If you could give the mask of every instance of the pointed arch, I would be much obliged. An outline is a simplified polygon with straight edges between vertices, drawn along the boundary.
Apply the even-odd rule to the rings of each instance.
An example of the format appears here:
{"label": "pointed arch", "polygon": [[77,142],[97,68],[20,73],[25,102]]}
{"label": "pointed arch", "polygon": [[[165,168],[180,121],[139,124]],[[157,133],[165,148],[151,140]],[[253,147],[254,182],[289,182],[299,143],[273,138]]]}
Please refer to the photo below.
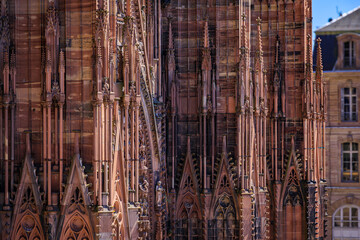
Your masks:
{"label": "pointed arch", "polygon": [[190,139],[188,136],[187,153],[180,183],[177,202],[176,203],[176,210],[175,215],[177,220],[175,223],[176,232],[175,237],[176,239],[181,238],[191,238],[197,239],[201,236],[199,234],[202,230],[202,222],[204,213],[203,208],[201,204],[199,192],[199,184],[197,176],[191,155],[190,148]]}
{"label": "pointed arch", "polygon": [[233,197],[226,192],[223,192],[218,198],[215,204],[213,212],[214,218],[210,222],[209,229],[214,229],[213,234],[212,232],[212,237],[216,237],[219,239],[233,239],[238,231],[239,226],[238,224],[236,210]]}
{"label": "pointed arch", "polygon": [[45,240],[44,236],[44,232],[42,228],[42,220],[40,216],[42,209],[42,202],[40,197],[39,188],[37,181],[36,172],[28,152],[23,165],[20,183],[19,187],[17,191],[15,201],[14,216],[12,224],[14,227],[11,235],[11,239],[37,240]]}
{"label": "pointed arch", "polygon": [[238,210],[237,206],[233,203],[238,202],[236,201],[235,186],[230,173],[229,169],[230,169],[228,157],[225,151],[224,150],[221,159],[219,171],[216,178],[215,185],[214,189],[215,189],[212,200],[211,199],[210,218],[216,219],[215,215],[216,209],[219,203],[219,201],[222,197],[227,196],[231,200],[233,204],[232,204],[234,211],[235,217],[240,216]]}
{"label": "pointed arch", "polygon": [[58,239],[62,239],[81,240],[85,239],[88,240],[94,240],[94,230],[92,222],[90,216],[89,206],[91,203],[90,198],[88,192],[86,181],[84,177],[83,167],[80,160],[79,154],[75,154],[73,161],[71,166],[66,188],[64,193],[64,197],[61,206],[61,217],[59,223],[59,231],[57,235]]}
{"label": "pointed arch", "polygon": [[305,210],[306,212],[304,195],[301,184],[301,176],[299,172],[300,171],[298,165],[299,160],[296,155],[295,151],[294,136],[292,139],[292,147],[290,152],[285,174],[284,180],[279,201],[280,211],[279,217],[280,215],[283,237],[285,239],[291,239],[298,240],[302,239],[303,232],[305,228]]}
{"label": "pointed arch", "polygon": [[[283,205],[285,206],[286,204],[285,200],[289,200],[290,194],[292,200],[297,200],[295,199],[301,200],[301,204],[303,203],[304,199],[304,195],[301,188],[300,182],[301,178],[301,174],[300,171],[301,171],[298,166],[299,159],[297,157],[295,152],[295,148],[294,139],[292,139],[292,148],[291,148],[288,161],[285,174],[280,201],[284,202],[280,202],[280,206]],[[291,205],[295,205],[295,201],[294,203]]]}
{"label": "pointed arch", "polygon": [[234,191],[235,187],[231,172],[231,168],[229,163],[229,159],[226,150],[226,141],[224,137],[223,146],[223,151],[221,159],[219,171],[216,178],[215,185],[215,191],[211,201],[210,213],[209,214],[211,220],[209,222],[208,228],[210,231],[210,237],[221,239],[231,239],[235,238],[239,228],[238,220],[240,215],[236,204],[237,200],[236,195]]}
{"label": "pointed arch", "polygon": [[182,176],[179,190],[178,195],[179,197],[177,201],[176,208],[176,213],[177,219],[182,219],[179,217],[183,217],[184,213],[188,213],[186,219],[194,216],[198,219],[202,219],[202,214],[201,210],[200,199],[198,195],[199,191],[198,181],[197,181],[195,169],[193,165],[193,161],[189,150],[188,148],[188,153],[186,158]]}

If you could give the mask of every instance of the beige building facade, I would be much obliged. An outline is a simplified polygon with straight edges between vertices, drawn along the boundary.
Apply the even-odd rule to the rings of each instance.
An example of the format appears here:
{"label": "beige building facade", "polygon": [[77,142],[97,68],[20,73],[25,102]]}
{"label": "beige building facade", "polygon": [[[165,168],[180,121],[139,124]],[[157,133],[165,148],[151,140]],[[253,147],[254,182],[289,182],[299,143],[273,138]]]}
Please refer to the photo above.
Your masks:
{"label": "beige building facade", "polygon": [[328,183],[327,191],[328,197],[327,211],[328,217],[327,239],[337,240],[360,239],[360,194],[359,171],[360,123],[359,111],[360,101],[360,22],[356,20],[360,18],[360,7],[350,12],[333,21],[316,31],[317,38],[322,39],[322,44],[324,71],[324,78],[327,85],[327,116],[326,135],[327,163],[326,168]]}

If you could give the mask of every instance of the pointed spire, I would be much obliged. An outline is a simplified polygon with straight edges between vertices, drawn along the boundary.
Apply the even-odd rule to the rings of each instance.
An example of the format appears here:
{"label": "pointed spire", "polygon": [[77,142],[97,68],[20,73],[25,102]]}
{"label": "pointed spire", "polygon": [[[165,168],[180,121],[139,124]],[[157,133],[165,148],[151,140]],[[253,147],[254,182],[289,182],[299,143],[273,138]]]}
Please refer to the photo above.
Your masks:
{"label": "pointed spire", "polygon": [[321,82],[322,80],[323,69],[322,58],[321,40],[319,37],[317,40],[317,54],[316,71],[316,77],[315,77],[317,82]]}
{"label": "pointed spire", "polygon": [[204,26],[204,46],[202,52],[202,67],[201,65],[202,70],[210,70],[211,68],[211,60],[209,39],[208,26],[208,20],[206,20]]}
{"label": "pointed spire", "polygon": [[97,42],[97,63],[98,67],[101,67],[102,65],[102,52],[101,41],[101,37],[98,37]]}
{"label": "pointed spire", "polygon": [[11,83],[12,93],[15,94],[16,94],[16,64],[15,52],[13,51],[12,51],[10,59],[10,67]]}
{"label": "pointed spire", "polygon": [[169,24],[169,38],[168,49],[172,49],[174,48],[173,44],[173,40],[172,25],[171,19],[169,16],[168,20]]}
{"label": "pointed spire", "polygon": [[31,148],[30,141],[31,143],[30,138],[31,131],[25,131],[26,137],[26,155],[31,155]]}
{"label": "pointed spire", "polygon": [[47,68],[51,68],[52,59],[51,58],[51,53],[49,48],[47,48],[47,52],[46,65]]}
{"label": "pointed spire", "polygon": [[210,44],[209,45],[209,40],[208,25],[208,20],[205,21],[204,30],[204,48],[209,48]]}
{"label": "pointed spire", "polygon": [[3,62],[4,60],[3,74],[4,90],[4,94],[7,95],[9,94],[9,63],[9,56],[7,51],[4,52],[4,57]]}
{"label": "pointed spire", "polygon": [[[247,35],[246,22],[245,24],[246,17],[245,13],[242,14],[242,18],[241,35],[241,48],[246,48],[243,50],[247,50],[248,48],[248,42]],[[244,54],[247,52],[242,52],[242,54]]]}
{"label": "pointed spire", "polygon": [[312,47],[311,40],[312,42],[311,36],[309,33],[307,36],[307,47],[306,60],[307,70],[307,74],[310,74],[311,76],[312,68]]}
{"label": "pointed spire", "polygon": [[64,53],[62,49],[60,52],[60,63],[59,61],[60,69],[61,69],[65,68]]}
{"label": "pointed spire", "polygon": [[227,153],[227,146],[226,139],[226,135],[224,135],[223,138],[222,153],[222,154],[226,155]]}
{"label": "pointed spire", "polygon": [[174,70],[175,70],[175,63],[174,46],[173,39],[172,26],[171,19],[169,16],[168,20],[169,24],[169,39],[167,52],[168,70],[171,75],[169,78],[169,81],[174,80],[172,75]]}
{"label": "pointed spire", "polygon": [[65,70],[65,66],[64,53],[62,49],[60,52],[60,53],[59,72],[60,70],[60,89],[61,93],[64,93],[64,87],[65,75],[64,77]]}
{"label": "pointed spire", "polygon": [[275,57],[275,64],[277,67],[280,63],[280,38],[278,34],[276,37],[276,42]]}
{"label": "pointed spire", "polygon": [[10,65],[12,69],[15,67],[15,61],[16,61],[15,57],[15,53],[16,52],[12,51],[10,59]]}
{"label": "pointed spire", "polygon": [[258,17],[256,21],[257,21],[257,52],[258,50],[257,54],[257,58],[261,61],[258,62],[261,63],[263,62],[263,57],[262,42],[262,38],[261,23],[261,19]]}
{"label": "pointed spire", "polygon": [[190,136],[188,136],[187,139],[187,152],[186,156],[189,157],[191,157],[191,149],[190,140]]}

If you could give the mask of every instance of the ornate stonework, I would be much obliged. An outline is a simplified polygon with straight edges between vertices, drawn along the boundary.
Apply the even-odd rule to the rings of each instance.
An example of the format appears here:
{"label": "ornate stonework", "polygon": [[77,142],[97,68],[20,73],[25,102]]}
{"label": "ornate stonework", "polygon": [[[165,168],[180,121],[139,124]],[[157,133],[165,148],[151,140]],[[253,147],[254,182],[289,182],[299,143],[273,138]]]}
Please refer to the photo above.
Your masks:
{"label": "ornate stonework", "polygon": [[0,209],[1,239],[70,239],[74,240],[119,239],[320,239],[326,236],[324,217],[326,213],[325,200],[321,193],[325,191],[324,123],[326,116],[324,83],[321,69],[313,76],[311,36],[311,1],[189,0],[154,1],[136,0],[33,0],[28,4],[12,0],[2,0],[1,4],[0,45],[0,137]]}

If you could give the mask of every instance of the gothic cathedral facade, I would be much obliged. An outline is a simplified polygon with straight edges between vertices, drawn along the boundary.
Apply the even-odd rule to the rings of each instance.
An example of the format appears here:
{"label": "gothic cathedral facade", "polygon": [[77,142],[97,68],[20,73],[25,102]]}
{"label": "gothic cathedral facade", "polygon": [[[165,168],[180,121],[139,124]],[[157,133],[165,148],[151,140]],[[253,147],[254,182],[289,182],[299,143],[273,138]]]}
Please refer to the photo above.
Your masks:
{"label": "gothic cathedral facade", "polygon": [[145,239],[326,239],[326,201],[325,150],[326,92],[323,78],[320,39],[317,45],[316,65],[312,59],[312,0],[1,0],[0,49],[0,172],[0,240],[70,239],[74,240]]}

